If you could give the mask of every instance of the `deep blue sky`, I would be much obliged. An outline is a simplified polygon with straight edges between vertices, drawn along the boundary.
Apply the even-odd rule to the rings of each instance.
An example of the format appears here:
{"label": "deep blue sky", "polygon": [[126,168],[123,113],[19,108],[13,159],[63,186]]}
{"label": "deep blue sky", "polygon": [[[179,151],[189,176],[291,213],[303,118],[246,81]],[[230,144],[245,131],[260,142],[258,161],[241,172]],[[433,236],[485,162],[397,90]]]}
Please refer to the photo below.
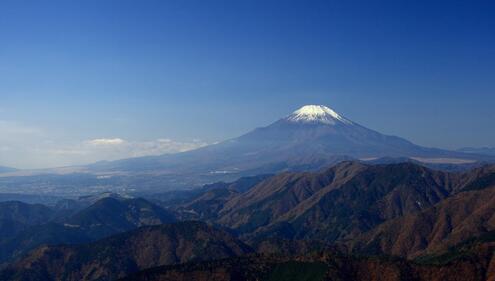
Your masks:
{"label": "deep blue sky", "polygon": [[[79,143],[100,138],[120,138],[126,141],[141,142],[165,138],[180,142],[202,141],[213,142],[236,136],[256,127],[266,125],[305,104],[325,104],[352,120],[384,133],[402,136],[422,145],[450,148],[495,145],[495,5],[493,1],[191,1],[184,0],[170,1],[4,1],[0,1],[0,131],[0,164],[27,167],[40,167],[93,161],[93,158],[71,158],[72,149]],[[67,155],[54,157],[53,151]]]}

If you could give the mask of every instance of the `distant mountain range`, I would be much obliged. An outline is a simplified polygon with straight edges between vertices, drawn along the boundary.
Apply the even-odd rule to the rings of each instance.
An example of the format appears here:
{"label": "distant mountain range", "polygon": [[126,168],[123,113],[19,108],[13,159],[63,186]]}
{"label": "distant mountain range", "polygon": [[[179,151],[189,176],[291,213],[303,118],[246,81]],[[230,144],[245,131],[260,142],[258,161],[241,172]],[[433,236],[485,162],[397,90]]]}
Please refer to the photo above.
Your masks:
{"label": "distant mountain range", "polygon": [[9,167],[1,166],[0,167],[0,173],[4,173],[13,172],[17,171],[17,169]]}
{"label": "distant mountain range", "polygon": [[495,147],[482,147],[478,148],[474,147],[465,147],[467,148],[462,148],[457,151],[459,151],[465,153],[471,153],[483,155],[490,155],[495,156]]}

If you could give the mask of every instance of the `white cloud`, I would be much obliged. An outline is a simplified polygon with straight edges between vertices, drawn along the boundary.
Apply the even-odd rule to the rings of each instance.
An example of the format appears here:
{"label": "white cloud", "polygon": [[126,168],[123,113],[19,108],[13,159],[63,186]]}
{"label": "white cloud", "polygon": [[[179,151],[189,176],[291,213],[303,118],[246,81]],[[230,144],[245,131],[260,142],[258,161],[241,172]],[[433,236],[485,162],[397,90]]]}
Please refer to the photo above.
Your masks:
{"label": "white cloud", "polygon": [[136,157],[157,155],[182,152],[195,149],[207,145],[207,143],[198,140],[188,141],[177,141],[170,139],[160,139],[144,141],[131,141],[120,138],[99,138],[55,147],[51,149],[46,150],[42,147],[38,152],[47,154],[52,158],[60,159],[60,163],[64,165],[68,165],[90,163],[102,160],[115,160]]}
{"label": "white cloud", "polygon": [[107,141],[100,140],[96,142],[94,140],[86,142],[88,145],[83,147],[90,153],[97,153],[101,155],[106,155],[105,160],[111,160],[132,157],[146,156],[182,152],[198,148],[207,145],[207,143],[197,140],[189,141],[177,141],[170,139],[160,139],[144,141],[127,141],[120,139],[112,139],[112,141],[106,140]]}
{"label": "white cloud", "polygon": [[166,154],[186,151],[198,148],[208,144],[200,140],[182,141],[175,140],[168,138],[161,138],[153,140],[143,140],[141,141],[129,140],[117,137],[107,138],[93,138],[86,140],[64,140],[57,136],[39,128],[28,126],[18,122],[0,120],[0,165],[11,166],[21,168],[45,168],[84,164],[91,163],[102,160],[114,160],[135,157]]}
{"label": "white cloud", "polygon": [[0,141],[0,165],[14,166],[20,168],[44,168],[86,164],[104,160],[115,160],[136,157],[176,153],[191,150],[207,145],[208,143],[197,140],[189,141],[179,141],[168,139],[160,139],[145,141],[130,141],[117,138],[113,139],[91,139],[91,140],[60,143],[49,141],[38,141],[30,143],[15,144],[7,141],[7,143]]}
{"label": "white cloud", "polygon": [[124,143],[125,142],[123,139],[119,138],[113,138],[109,139],[103,138],[99,138],[101,139],[95,139],[88,141],[89,144],[94,145],[119,145]]}

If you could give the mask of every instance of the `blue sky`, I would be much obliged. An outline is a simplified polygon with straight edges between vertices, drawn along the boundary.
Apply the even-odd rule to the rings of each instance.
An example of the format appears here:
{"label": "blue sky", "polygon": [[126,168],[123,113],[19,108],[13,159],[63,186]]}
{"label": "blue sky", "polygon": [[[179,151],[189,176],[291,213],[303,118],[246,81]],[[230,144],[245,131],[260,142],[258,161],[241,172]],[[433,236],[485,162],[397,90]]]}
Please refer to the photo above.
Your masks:
{"label": "blue sky", "polygon": [[87,163],[105,158],[111,159],[184,150],[240,135],[250,129],[268,124],[305,104],[325,104],[358,123],[387,134],[399,135],[422,145],[449,148],[468,146],[495,146],[495,11],[494,1],[189,1],[14,1],[0,1],[0,165],[35,168]]}

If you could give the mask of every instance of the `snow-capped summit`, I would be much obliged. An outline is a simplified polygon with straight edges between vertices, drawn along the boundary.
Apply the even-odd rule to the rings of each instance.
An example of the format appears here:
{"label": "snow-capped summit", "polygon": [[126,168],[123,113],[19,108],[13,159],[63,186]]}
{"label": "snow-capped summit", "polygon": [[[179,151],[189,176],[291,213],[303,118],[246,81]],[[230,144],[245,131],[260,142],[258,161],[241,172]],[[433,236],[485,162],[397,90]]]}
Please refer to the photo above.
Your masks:
{"label": "snow-capped summit", "polygon": [[325,124],[334,125],[339,122],[346,124],[352,124],[352,122],[328,107],[321,105],[305,105],[294,112],[285,119],[292,122],[313,123],[321,123]]}
{"label": "snow-capped summit", "polygon": [[241,136],[195,150],[182,153],[122,160],[107,163],[90,168],[99,171],[127,171],[132,172],[163,171],[170,175],[170,185],[174,186],[181,182],[187,182],[206,183],[214,181],[229,181],[240,176],[273,173],[291,170],[302,170],[321,169],[342,160],[357,159],[402,158],[425,159],[465,159],[469,160],[475,157],[463,153],[423,147],[419,146],[399,137],[385,135],[361,125],[346,118],[328,107],[321,105],[307,105],[300,108],[291,114],[266,126],[257,128]]}

